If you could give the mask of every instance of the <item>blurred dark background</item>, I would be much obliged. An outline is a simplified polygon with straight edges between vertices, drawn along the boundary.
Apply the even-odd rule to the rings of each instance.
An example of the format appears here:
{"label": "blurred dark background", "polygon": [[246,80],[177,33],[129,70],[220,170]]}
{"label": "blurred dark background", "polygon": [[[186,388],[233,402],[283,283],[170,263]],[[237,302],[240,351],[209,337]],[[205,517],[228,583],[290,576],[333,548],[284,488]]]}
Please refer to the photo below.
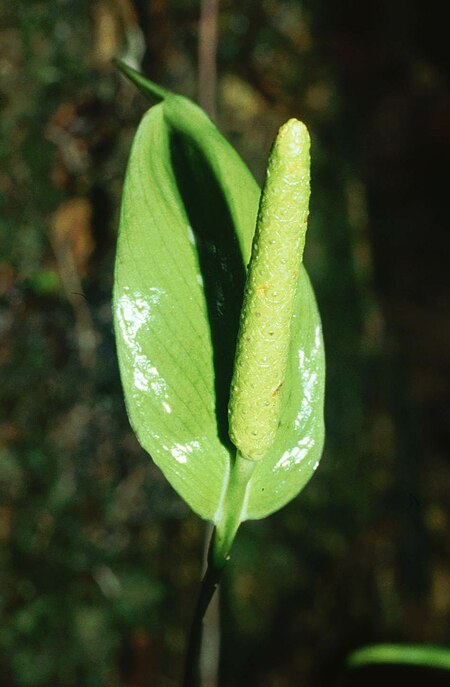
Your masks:
{"label": "blurred dark background", "polygon": [[332,684],[349,650],[377,641],[450,642],[450,549],[449,374],[450,370],[449,243],[450,100],[448,26],[439,2],[404,1],[221,0],[218,19],[217,88],[214,83],[214,44],[205,43],[203,79],[198,79],[199,2],[188,0],[21,0],[0,5],[0,360],[2,365],[0,399],[0,684],[4,687],[177,687],[186,633],[198,580],[206,528],[180,500],[136,442],[126,418],[116,360],[111,315],[113,265],[121,187],[133,133],[148,104],[111,66],[113,56],[124,55],[156,82],[216,108],[218,124],[261,182],[269,146],[279,125],[291,115],[306,120],[313,137],[313,183],[311,218],[306,259],[322,313],[328,360],[327,443],[321,467],[303,493],[276,516],[243,526],[222,592],[222,685],[254,687],[320,686]]}

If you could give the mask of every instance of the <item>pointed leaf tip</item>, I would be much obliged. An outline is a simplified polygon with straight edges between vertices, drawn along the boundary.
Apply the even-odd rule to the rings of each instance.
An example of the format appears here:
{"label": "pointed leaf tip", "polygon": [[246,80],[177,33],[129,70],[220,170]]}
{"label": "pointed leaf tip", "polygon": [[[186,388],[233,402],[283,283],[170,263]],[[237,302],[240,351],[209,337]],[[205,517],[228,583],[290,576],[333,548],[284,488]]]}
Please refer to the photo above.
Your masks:
{"label": "pointed leaf tip", "polygon": [[171,94],[170,92],[146,78],[139,72],[118,58],[114,58],[113,63],[123,75],[131,81],[143,94],[146,98],[153,102],[161,102]]}

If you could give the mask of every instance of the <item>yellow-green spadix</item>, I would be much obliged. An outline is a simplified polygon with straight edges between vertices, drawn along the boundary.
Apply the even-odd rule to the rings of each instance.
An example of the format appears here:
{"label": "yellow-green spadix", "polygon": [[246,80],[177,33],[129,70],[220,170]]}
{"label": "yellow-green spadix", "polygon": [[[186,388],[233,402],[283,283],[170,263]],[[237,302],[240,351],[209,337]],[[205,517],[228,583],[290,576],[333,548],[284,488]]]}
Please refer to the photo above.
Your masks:
{"label": "yellow-green spadix", "polygon": [[310,183],[310,141],[306,125],[295,119],[291,119],[280,128],[271,151],[261,197],[256,228],[245,288],[229,404],[229,420],[230,436],[242,457],[255,461],[264,457],[274,440],[280,420],[281,402],[289,352],[290,332],[299,273],[303,255],[309,207]]}

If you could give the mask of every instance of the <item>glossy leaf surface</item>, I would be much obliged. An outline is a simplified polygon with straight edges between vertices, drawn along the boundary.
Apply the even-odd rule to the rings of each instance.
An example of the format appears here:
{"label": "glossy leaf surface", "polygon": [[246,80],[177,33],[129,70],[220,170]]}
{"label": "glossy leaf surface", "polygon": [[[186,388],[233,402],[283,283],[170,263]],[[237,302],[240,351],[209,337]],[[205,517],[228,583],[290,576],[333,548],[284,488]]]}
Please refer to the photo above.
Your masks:
{"label": "glossy leaf surface", "polygon": [[[259,188],[245,165],[208,118],[193,102],[155,88],[141,77],[140,87],[163,100],[145,115],[133,143],[124,187],[115,276],[114,309],[118,356],[129,418],[141,444],[151,455],[175,489],[200,516],[217,521],[223,509],[234,451],[228,436],[227,407],[246,266],[249,259],[259,200]],[[256,468],[247,491],[246,518],[258,518],[271,513],[296,495],[311,475],[320,456],[323,440],[322,414],[324,367],[320,322],[308,277],[301,269],[288,375],[283,393],[282,420],[272,449]]]}

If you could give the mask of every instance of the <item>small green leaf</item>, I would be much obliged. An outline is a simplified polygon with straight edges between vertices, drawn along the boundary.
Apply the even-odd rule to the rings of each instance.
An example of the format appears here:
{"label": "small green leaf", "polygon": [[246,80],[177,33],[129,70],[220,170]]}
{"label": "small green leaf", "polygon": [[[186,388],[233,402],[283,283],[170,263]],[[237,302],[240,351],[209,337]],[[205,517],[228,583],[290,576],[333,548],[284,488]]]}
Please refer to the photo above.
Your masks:
{"label": "small green leaf", "polygon": [[[236,452],[229,439],[227,409],[246,268],[249,260],[259,201],[259,188],[245,165],[202,110],[189,100],[166,92],[128,68],[120,67],[147,94],[161,101],[145,115],[133,143],[124,187],[115,273],[114,312],[118,355],[128,414],[138,438],[175,489],[200,516],[217,522],[230,510],[233,488],[228,489]],[[273,445],[251,474],[241,518],[260,518],[281,507],[299,492],[314,471],[322,450],[324,365],[320,320],[310,284],[303,266],[300,271],[290,338],[288,368],[281,406],[281,420]]]}
{"label": "small green leaf", "polygon": [[434,645],[414,645],[381,644],[363,647],[351,654],[348,660],[348,666],[351,668],[356,668],[368,665],[376,665],[389,664],[404,665],[433,668],[450,670],[450,649],[446,647]]}

